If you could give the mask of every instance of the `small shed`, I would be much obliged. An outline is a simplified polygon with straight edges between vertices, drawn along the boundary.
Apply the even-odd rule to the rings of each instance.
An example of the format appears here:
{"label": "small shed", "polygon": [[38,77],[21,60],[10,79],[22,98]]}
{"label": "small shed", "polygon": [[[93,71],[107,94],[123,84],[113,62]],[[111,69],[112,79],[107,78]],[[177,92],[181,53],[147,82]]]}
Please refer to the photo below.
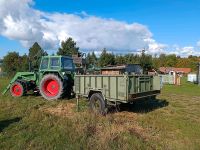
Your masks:
{"label": "small shed", "polygon": [[187,80],[189,82],[194,82],[192,83],[197,82],[197,74],[195,73],[190,73],[189,75],[188,73]]}
{"label": "small shed", "polygon": [[138,64],[130,64],[126,65],[112,66],[101,68],[101,74],[104,75],[113,75],[126,74],[124,73],[130,74],[134,73],[135,74],[142,74],[143,72],[143,71],[142,67]]}

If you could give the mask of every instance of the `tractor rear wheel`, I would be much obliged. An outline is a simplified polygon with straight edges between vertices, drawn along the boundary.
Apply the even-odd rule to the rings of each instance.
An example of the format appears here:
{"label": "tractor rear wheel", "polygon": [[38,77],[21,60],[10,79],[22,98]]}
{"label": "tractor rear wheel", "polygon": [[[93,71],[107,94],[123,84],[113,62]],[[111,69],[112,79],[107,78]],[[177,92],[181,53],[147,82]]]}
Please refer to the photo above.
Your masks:
{"label": "tractor rear wheel", "polygon": [[24,87],[23,87],[22,83],[18,82],[14,82],[11,86],[10,88],[10,92],[13,97],[20,97],[24,95],[25,95],[26,92]]}
{"label": "tractor rear wheel", "polygon": [[59,77],[57,75],[53,74],[48,74],[44,76],[40,83],[40,88],[39,86],[40,94],[47,100],[56,100],[60,98],[61,98],[61,97],[63,93],[63,83]]}

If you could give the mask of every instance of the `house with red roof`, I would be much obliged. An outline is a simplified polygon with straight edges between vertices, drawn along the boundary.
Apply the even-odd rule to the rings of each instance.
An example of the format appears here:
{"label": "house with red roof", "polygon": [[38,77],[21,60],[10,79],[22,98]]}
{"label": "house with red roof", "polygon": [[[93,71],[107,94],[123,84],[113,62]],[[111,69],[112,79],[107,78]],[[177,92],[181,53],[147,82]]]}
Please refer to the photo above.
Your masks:
{"label": "house with red roof", "polygon": [[162,74],[168,74],[173,71],[180,74],[187,74],[191,72],[193,70],[190,68],[182,68],[168,67],[160,67],[159,70]]}

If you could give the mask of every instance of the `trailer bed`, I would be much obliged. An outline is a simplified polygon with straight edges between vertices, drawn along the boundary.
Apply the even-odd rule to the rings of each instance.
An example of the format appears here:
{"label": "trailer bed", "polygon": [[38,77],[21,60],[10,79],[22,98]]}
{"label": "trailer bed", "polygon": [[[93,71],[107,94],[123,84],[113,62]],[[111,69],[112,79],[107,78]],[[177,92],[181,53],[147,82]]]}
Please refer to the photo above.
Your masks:
{"label": "trailer bed", "polygon": [[142,75],[76,75],[75,78],[75,86],[74,90],[77,96],[90,97],[91,93],[98,92],[100,92],[104,97],[107,101],[115,101],[123,103],[127,103],[141,98],[154,96],[160,93],[161,86],[160,85],[160,77],[158,76]]}

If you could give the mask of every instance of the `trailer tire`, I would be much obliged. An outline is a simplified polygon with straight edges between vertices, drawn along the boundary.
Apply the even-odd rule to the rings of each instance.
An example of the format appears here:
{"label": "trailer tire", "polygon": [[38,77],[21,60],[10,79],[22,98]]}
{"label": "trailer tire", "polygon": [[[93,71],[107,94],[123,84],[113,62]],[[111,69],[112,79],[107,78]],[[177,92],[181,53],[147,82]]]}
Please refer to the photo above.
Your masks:
{"label": "trailer tire", "polygon": [[106,115],[106,104],[104,99],[101,93],[96,93],[92,94],[92,95],[89,100],[89,104],[90,110],[97,114]]}
{"label": "trailer tire", "polygon": [[149,98],[152,100],[156,100],[156,95],[152,96]]}
{"label": "trailer tire", "polygon": [[44,76],[40,83],[39,89],[40,93],[44,99],[45,98],[47,100],[56,100],[62,97],[63,93],[63,83],[59,77],[57,75],[53,74],[48,74]]}
{"label": "trailer tire", "polygon": [[10,88],[10,92],[11,96],[16,97],[21,97],[26,94],[25,88],[24,87],[22,83],[16,81],[16,82],[13,83]]}

